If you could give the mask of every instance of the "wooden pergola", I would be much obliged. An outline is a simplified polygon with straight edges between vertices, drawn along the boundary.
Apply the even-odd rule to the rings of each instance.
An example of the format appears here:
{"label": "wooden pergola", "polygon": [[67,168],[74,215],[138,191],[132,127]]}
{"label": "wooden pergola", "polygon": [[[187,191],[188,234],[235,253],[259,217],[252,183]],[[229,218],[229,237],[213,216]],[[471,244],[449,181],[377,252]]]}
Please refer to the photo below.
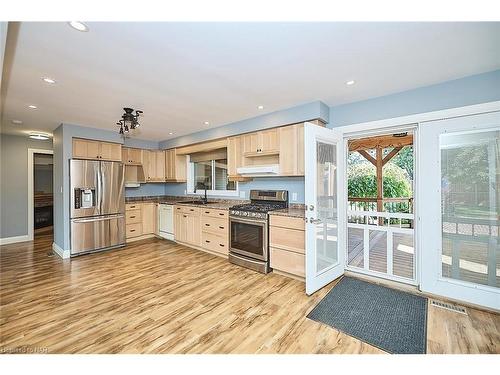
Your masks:
{"label": "wooden pergola", "polygon": [[[377,211],[381,213],[384,209],[383,186],[383,166],[387,163],[403,149],[403,147],[413,145],[413,134],[409,133],[401,133],[397,134],[393,134],[350,140],[348,143],[349,151],[357,152],[376,167],[376,172],[377,194],[376,200],[377,204]],[[359,198],[351,197],[361,201],[374,201],[374,198]],[[382,152],[386,148],[392,148],[392,150],[384,157]],[[371,156],[367,150],[376,150],[375,157]],[[386,201],[392,199],[385,199]]]}

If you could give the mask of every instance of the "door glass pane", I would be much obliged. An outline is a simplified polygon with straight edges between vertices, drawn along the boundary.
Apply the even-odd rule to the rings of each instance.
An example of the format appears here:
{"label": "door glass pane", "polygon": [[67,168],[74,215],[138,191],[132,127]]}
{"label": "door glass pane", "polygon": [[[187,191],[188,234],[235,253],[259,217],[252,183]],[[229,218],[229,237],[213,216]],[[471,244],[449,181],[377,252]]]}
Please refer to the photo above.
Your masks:
{"label": "door glass pane", "polygon": [[440,136],[442,200],[442,276],[448,278],[496,287],[500,287],[500,244],[498,235],[500,210],[500,161],[499,148],[500,130],[493,131],[445,134]]}
{"label": "door glass pane", "polygon": [[316,225],[315,234],[316,232],[316,272],[320,273],[338,262],[338,236],[337,197],[336,181],[337,177],[336,145],[318,141],[316,144],[317,160],[317,218],[319,221]]}
{"label": "door glass pane", "polygon": [[199,162],[192,163],[194,164],[194,178],[195,188],[200,189],[204,189],[203,185],[206,185],[207,190],[212,190],[212,161],[203,161]]}

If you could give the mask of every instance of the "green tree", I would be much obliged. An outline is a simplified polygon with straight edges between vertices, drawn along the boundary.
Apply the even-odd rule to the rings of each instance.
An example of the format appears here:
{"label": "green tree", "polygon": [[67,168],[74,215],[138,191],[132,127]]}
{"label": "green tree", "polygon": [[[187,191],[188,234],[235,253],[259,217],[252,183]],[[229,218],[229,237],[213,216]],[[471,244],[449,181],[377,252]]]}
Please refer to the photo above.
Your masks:
{"label": "green tree", "polygon": [[413,166],[414,162],[413,157],[413,146],[405,146],[402,150],[398,152],[398,154],[391,159],[391,162],[395,164],[406,171],[411,180],[413,180]]}

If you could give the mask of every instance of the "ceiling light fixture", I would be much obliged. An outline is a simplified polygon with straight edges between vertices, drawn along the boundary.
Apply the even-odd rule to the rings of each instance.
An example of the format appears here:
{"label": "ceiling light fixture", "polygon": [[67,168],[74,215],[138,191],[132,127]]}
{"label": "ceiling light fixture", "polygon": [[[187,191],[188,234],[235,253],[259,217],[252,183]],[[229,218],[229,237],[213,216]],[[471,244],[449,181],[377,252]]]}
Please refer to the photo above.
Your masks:
{"label": "ceiling light fixture", "polygon": [[135,116],[133,113],[134,109],[126,107],[122,109],[125,111],[120,120],[115,124],[120,127],[119,134],[125,137],[125,134],[128,134],[130,130],[134,130],[140,126],[138,119],[143,112],[144,111],[138,110],[135,111]]}
{"label": "ceiling light fixture", "polygon": [[14,119],[15,120],[11,120],[12,123],[18,125],[23,124],[23,121]]}
{"label": "ceiling light fixture", "polygon": [[173,132],[170,132],[167,134],[172,135],[173,135]]}
{"label": "ceiling light fixture", "polygon": [[49,138],[49,136],[41,133],[31,133],[29,136],[29,138],[39,140],[48,140]]}
{"label": "ceiling light fixture", "polygon": [[38,107],[34,105],[29,105],[27,106],[31,109],[37,109]]}
{"label": "ceiling light fixture", "polygon": [[88,26],[82,22],[80,21],[72,21],[67,23],[76,30],[80,31],[81,32],[88,32],[89,30]]}
{"label": "ceiling light fixture", "polygon": [[259,105],[258,108],[260,110],[264,109],[264,106],[263,105]]}
{"label": "ceiling light fixture", "polygon": [[204,124],[208,126],[209,125],[211,124],[207,121],[205,121]]}
{"label": "ceiling light fixture", "polygon": [[47,83],[50,84],[54,84],[57,82],[53,79],[48,77],[42,77],[42,80]]}
{"label": "ceiling light fixture", "polygon": [[346,82],[346,85],[350,85],[349,86],[354,84],[356,82],[354,80],[350,80]]}

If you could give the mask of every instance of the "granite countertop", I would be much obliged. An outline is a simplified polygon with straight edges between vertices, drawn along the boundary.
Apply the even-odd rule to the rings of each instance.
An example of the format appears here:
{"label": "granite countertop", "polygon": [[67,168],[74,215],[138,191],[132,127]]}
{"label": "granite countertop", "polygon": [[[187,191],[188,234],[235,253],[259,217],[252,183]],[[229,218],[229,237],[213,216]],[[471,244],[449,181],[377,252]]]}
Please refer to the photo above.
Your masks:
{"label": "granite countertop", "polygon": [[[196,196],[143,196],[139,197],[126,197],[126,203],[141,203],[141,202],[169,204],[176,205],[174,204],[186,205],[194,207],[207,208],[225,210],[229,210],[230,207],[239,204],[250,203],[246,200],[214,199],[209,199],[209,203],[205,205],[203,204],[183,203],[183,201],[192,201],[200,198]],[[276,215],[300,218],[305,218],[305,205],[301,204],[290,204],[289,208],[269,212],[270,215]]]}
{"label": "granite countertop", "polygon": [[301,218],[305,218],[305,205],[299,204],[292,204],[287,208],[279,210],[276,210],[269,212],[269,215],[285,216],[290,217]]}
{"label": "granite countertop", "polygon": [[126,197],[126,203],[141,203],[141,202],[169,204],[175,205],[176,204],[187,205],[195,207],[216,209],[227,210],[231,207],[237,204],[248,203],[248,201],[240,200],[209,199],[207,204],[201,204],[185,203],[182,201],[191,201],[201,199],[197,196],[143,196],[141,197]]}

